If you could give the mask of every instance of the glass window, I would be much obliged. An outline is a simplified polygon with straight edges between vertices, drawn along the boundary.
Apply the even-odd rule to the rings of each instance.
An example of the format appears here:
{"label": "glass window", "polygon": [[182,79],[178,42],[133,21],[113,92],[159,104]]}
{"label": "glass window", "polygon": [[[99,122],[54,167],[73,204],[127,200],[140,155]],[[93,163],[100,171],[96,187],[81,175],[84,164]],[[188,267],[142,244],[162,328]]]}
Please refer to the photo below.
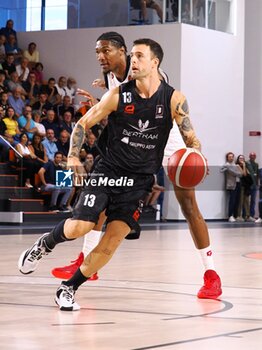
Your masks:
{"label": "glass window", "polygon": [[41,29],[41,10],[42,0],[27,0],[26,20],[26,31],[40,31]]}
{"label": "glass window", "polygon": [[45,30],[67,29],[67,14],[68,0],[46,0],[45,15]]}

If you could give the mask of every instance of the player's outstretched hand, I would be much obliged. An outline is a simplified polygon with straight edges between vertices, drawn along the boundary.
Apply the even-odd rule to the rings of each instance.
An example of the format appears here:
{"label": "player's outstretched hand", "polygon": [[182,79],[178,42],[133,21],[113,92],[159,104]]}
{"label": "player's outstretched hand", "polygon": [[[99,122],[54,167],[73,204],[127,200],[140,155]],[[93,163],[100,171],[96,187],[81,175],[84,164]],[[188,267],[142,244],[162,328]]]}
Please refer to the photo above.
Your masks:
{"label": "player's outstretched hand", "polygon": [[72,169],[74,173],[74,176],[78,178],[79,179],[78,183],[81,183],[81,178],[86,177],[86,172],[84,167],[80,161],[78,157],[76,157],[70,156],[72,157],[68,157],[67,162],[67,167],[68,169]]}
{"label": "player's outstretched hand", "polygon": [[106,89],[106,87],[105,83],[103,79],[95,79],[92,84],[92,86],[97,87],[99,87],[103,89]]}
{"label": "player's outstretched hand", "polygon": [[96,104],[97,103],[98,103],[97,99],[90,93],[88,91],[81,89],[78,88],[76,92],[77,95],[83,96],[87,98],[87,101],[80,101],[80,104],[85,105],[92,106]]}

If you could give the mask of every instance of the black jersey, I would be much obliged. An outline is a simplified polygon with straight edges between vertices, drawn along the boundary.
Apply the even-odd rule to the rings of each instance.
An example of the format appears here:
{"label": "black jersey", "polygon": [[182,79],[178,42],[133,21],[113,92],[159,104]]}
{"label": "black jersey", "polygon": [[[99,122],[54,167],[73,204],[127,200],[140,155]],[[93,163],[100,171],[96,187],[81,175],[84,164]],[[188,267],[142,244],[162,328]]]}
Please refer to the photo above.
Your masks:
{"label": "black jersey", "polygon": [[112,166],[112,165],[132,173],[151,174],[157,173],[162,164],[162,160],[165,146],[171,129],[173,125],[171,113],[171,97],[174,89],[162,80],[157,91],[149,98],[143,98],[136,92],[136,80],[123,84],[119,88],[119,102],[117,110],[109,115],[108,122],[108,146],[105,159],[104,157],[105,162]]}

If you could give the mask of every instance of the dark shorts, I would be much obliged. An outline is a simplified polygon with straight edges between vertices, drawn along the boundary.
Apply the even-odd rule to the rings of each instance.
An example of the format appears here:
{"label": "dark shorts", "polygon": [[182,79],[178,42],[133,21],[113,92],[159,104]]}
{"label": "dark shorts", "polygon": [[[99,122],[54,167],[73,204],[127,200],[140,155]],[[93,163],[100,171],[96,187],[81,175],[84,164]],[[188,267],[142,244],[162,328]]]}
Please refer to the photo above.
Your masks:
{"label": "dark shorts", "polygon": [[[141,7],[141,0],[131,0],[131,6],[135,9],[140,9]],[[148,2],[147,1],[146,6],[147,8],[151,8],[154,4],[155,6],[155,2],[152,0]]]}
{"label": "dark shorts", "polygon": [[97,223],[100,213],[106,209],[107,222],[118,220],[122,221],[128,224],[131,229],[137,229],[138,227],[137,221],[139,220],[143,205],[143,201],[151,190],[154,180],[153,175],[122,173],[118,170],[110,167],[101,159],[95,167],[89,178],[87,179],[86,186],[82,189],[73,211],[73,219],[78,220],[90,221],[96,223]]}

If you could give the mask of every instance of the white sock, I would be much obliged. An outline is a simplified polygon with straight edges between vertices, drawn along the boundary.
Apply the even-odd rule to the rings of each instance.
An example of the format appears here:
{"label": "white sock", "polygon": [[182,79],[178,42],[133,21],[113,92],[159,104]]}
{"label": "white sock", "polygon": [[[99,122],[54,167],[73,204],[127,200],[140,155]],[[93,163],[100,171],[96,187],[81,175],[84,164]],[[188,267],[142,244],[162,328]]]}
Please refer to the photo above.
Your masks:
{"label": "white sock", "polygon": [[84,241],[82,250],[84,254],[84,257],[86,257],[98,244],[102,235],[102,231],[91,230],[91,231],[87,233],[84,237]]}
{"label": "white sock", "polygon": [[212,250],[210,246],[207,247],[202,249],[200,249],[198,250],[200,257],[201,260],[204,267],[205,271],[208,270],[212,270],[216,269],[214,267],[213,254]]}

